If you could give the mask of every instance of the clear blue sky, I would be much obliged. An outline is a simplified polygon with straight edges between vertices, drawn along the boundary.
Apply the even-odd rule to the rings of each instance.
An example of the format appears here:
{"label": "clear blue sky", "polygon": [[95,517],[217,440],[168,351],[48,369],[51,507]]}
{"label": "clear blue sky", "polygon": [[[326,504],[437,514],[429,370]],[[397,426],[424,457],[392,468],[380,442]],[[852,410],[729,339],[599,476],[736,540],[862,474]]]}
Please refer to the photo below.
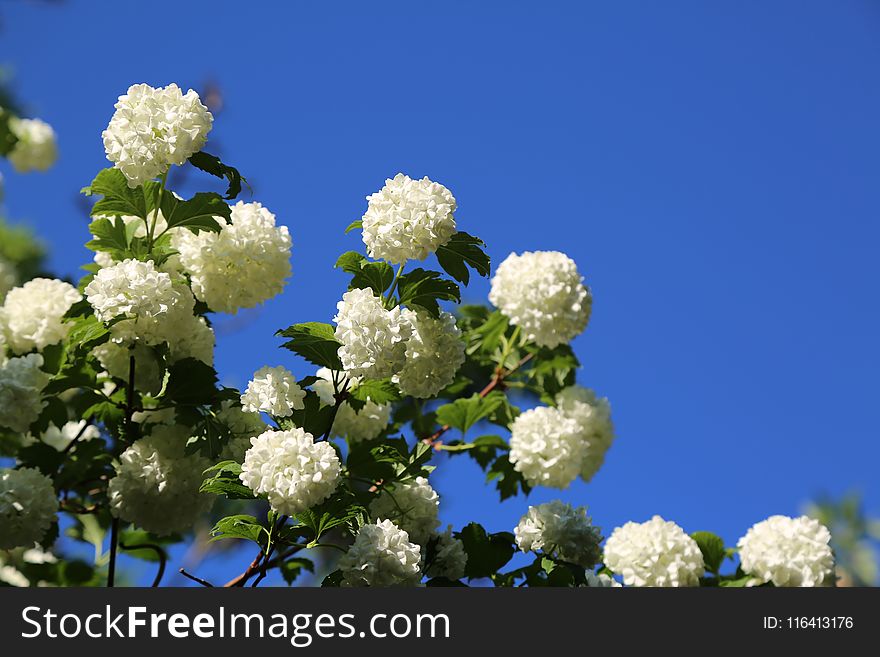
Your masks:
{"label": "clear blue sky", "polygon": [[[607,529],[659,513],[692,531],[712,528],[732,543],[754,522],[774,513],[795,514],[814,493],[861,488],[872,511],[879,512],[877,403],[880,350],[878,185],[880,141],[880,5],[870,1],[774,2],[363,3],[79,2],[52,5],[3,2],[2,62],[14,66],[19,96],[58,130],[62,160],[46,175],[16,176],[6,168],[8,215],[30,221],[51,244],[53,268],[71,276],[88,256],[77,192],[105,162],[100,136],[117,97],[133,82],[201,87],[208,79],[220,83],[226,104],[213,132],[228,160],[253,180],[257,196],[292,232],[294,275],[285,294],[256,311],[223,321],[217,363],[225,382],[239,386],[262,364],[284,364],[305,375],[295,357],[275,348],[274,330],[297,321],[329,321],[346,279],[331,268],[337,253],[360,244],[341,230],[365,210],[365,197],[398,171],[439,180],[452,189],[459,203],[458,226],[485,239],[496,264],[512,250],[559,249],[574,257],[594,292],[593,322],[573,345],[584,366],[579,380],[611,398],[619,437],[603,469],[591,484],[576,483],[565,492],[537,489],[528,502],[561,499],[589,506],[596,522]],[[500,503],[470,461],[462,457],[437,472],[444,521],[459,525],[475,517],[494,531],[511,529],[528,504],[521,498]],[[484,300],[489,284],[479,279],[467,292],[471,300]]]}

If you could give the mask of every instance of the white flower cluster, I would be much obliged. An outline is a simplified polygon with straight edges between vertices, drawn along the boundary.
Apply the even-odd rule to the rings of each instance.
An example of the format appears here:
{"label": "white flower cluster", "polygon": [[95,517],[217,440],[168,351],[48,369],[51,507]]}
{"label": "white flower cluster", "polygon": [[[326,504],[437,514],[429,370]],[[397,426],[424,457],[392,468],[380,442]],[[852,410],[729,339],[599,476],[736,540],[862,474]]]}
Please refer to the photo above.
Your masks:
{"label": "white flower cluster", "polygon": [[392,520],[397,526],[406,531],[411,541],[424,546],[440,524],[439,515],[439,496],[426,479],[420,476],[411,481],[396,483],[392,489],[383,488],[382,492],[370,503],[370,512],[374,518]]}
{"label": "white flower cluster", "polygon": [[389,377],[401,370],[406,360],[406,343],[412,332],[411,324],[398,308],[386,311],[381,300],[369,289],[354,289],[345,293],[337,306],[338,311],[333,320],[336,324],[335,337],[341,343],[338,354],[346,372],[351,375],[379,379]]}
{"label": "white flower cluster", "polygon": [[416,312],[404,311],[412,326],[411,337],[407,340],[405,350],[405,364],[392,380],[397,384],[404,395],[422,398],[432,397],[452,382],[459,368],[465,360],[465,345],[461,338],[461,332],[457,326],[453,315],[447,312],[441,312],[439,319],[432,318],[426,311],[420,310]]}
{"label": "white flower cluster", "polygon": [[9,549],[22,546],[31,546],[42,538],[54,520],[58,509],[58,504],[52,480],[35,468],[0,469],[0,538],[0,549]]}
{"label": "white flower cluster", "polygon": [[29,426],[38,419],[40,413],[46,404],[41,399],[41,394],[51,377],[40,369],[44,362],[41,354],[29,354],[25,356],[8,359],[0,368],[0,427],[5,427],[20,433],[27,433]]}
{"label": "white flower cluster", "polygon": [[399,528],[388,519],[361,527],[353,543],[339,561],[338,565],[343,575],[341,585],[349,587],[364,587],[417,586],[421,580],[420,559],[420,546],[410,542],[407,532]]}
{"label": "white flower cluster", "polygon": [[578,423],[553,407],[537,407],[524,412],[515,419],[511,427],[509,460],[529,484],[564,489],[578,476],[584,452],[584,445],[580,439]]}
{"label": "white flower cluster", "polygon": [[[345,400],[339,406],[331,430],[333,435],[346,439],[351,443],[375,439],[389,424],[391,412],[391,404],[378,404],[368,399],[360,410],[356,410]],[[319,380],[312,384],[312,388],[318,396],[323,406],[335,405],[334,389],[332,384],[334,372],[326,368],[321,368],[315,373]],[[350,388],[356,386],[360,381],[360,377],[347,377]],[[344,373],[337,373],[337,376],[345,377]]]}
{"label": "white flower cluster", "polygon": [[99,320],[106,322],[120,316],[137,319],[154,319],[168,312],[178,301],[178,293],[169,274],[158,271],[152,261],[141,261],[133,259],[127,259],[109,267],[101,268],[85,289],[85,295]]}
{"label": "white flower cluster", "polygon": [[600,544],[603,539],[599,528],[594,527],[585,507],[575,507],[557,500],[531,507],[521,519],[514,531],[516,543],[522,552],[542,552],[568,562],[591,568],[600,560],[601,553]]}
{"label": "white flower cluster", "polygon": [[294,410],[300,410],[304,408],[305,391],[300,387],[292,373],[282,366],[270,367],[265,365],[255,373],[253,378],[248,384],[246,390],[241,396],[242,408],[248,412],[265,412],[276,417],[289,417]]}
{"label": "white flower cluster", "polygon": [[557,407],[539,407],[525,411],[513,421],[511,429],[509,460],[531,486],[539,485],[564,489],[579,475],[588,482],[603,464],[605,454],[613,441],[614,433],[608,400],[604,398],[599,399],[592,390],[577,386],[571,386],[562,390],[556,397]]}
{"label": "white flower cluster", "polygon": [[199,492],[204,470],[211,466],[211,461],[197,454],[186,455],[185,446],[189,437],[187,427],[161,424],[154,426],[151,434],[137,441],[123,452],[116,467],[116,476],[110,480],[108,492],[111,510],[114,516],[131,523],[147,531],[162,535],[189,531],[199,516],[209,511],[216,497]]}
{"label": "white flower cluster", "polygon": [[704,574],[704,561],[697,543],[677,525],[655,515],[651,520],[644,523],[629,522],[615,529],[606,542],[604,558],[605,565],[615,573],[622,575],[627,586],[672,587],[699,586],[699,578]]}
{"label": "white flower cluster", "polygon": [[40,436],[39,441],[48,445],[59,451],[63,451],[70,443],[73,439],[80,435],[79,441],[85,441],[100,437],[100,432],[98,428],[93,425],[86,426],[86,420],[70,421],[66,423],[60,428],[53,424],[49,424],[47,428]]}
{"label": "white flower cluster", "polygon": [[144,83],[131,86],[115,105],[115,112],[102,136],[107,157],[126,177],[129,187],[134,188],[166,172],[171,165],[180,165],[204,146],[213,121],[212,115],[200,101],[198,94],[190,89],[185,95],[175,83],[163,88],[152,88]]}
{"label": "white flower cluster", "polygon": [[35,349],[40,350],[49,345],[58,343],[66,337],[69,327],[62,322],[63,317],[73,304],[80,301],[82,297],[72,285],[58,279],[35,278],[9,292],[0,311],[0,332],[5,332],[8,344],[15,353],[21,354]]}
{"label": "white flower cluster", "polygon": [[430,578],[440,577],[452,580],[458,580],[464,577],[468,559],[462,541],[454,537],[452,533],[452,527],[448,526],[446,531],[441,534],[437,534],[433,557],[425,570],[425,575]]}
{"label": "white flower cluster", "polygon": [[46,171],[55,163],[58,155],[55,132],[50,125],[40,119],[24,119],[12,116],[9,122],[9,130],[16,137],[17,141],[7,156],[16,171],[24,173],[35,170]]}
{"label": "white flower cluster", "polygon": [[569,342],[586,328],[591,313],[592,297],[573,261],[563,253],[552,251],[537,251],[520,254],[512,253],[499,265],[491,282],[489,300],[515,325],[520,326],[526,337],[540,346],[552,347]]}
{"label": "white flower cluster", "polygon": [[597,574],[593,571],[587,570],[585,574],[586,586],[592,588],[611,588],[622,587],[621,584],[605,573]]}
{"label": "white flower cluster", "polygon": [[558,393],[555,400],[558,408],[564,415],[576,421],[579,425],[578,434],[583,447],[581,459],[580,474],[584,481],[590,481],[604,463],[605,455],[614,440],[614,427],[611,418],[611,408],[607,398],[598,398],[593,390],[574,385],[566,388]]}
{"label": "white flower cluster", "polygon": [[7,350],[5,337],[2,331],[0,331],[0,367],[4,366],[8,361],[8,357],[6,351]]}
{"label": "white flower cluster", "polygon": [[269,430],[250,440],[251,446],[245,454],[240,479],[243,484],[258,494],[266,494],[271,507],[280,514],[293,515],[308,509],[322,502],[332,495],[339,484],[341,465],[335,450],[328,442],[315,442],[313,436],[299,427],[286,431]]}
{"label": "white flower cluster", "polygon": [[174,231],[172,244],[179,253],[180,264],[191,277],[194,295],[215,311],[235,314],[239,309],[254,307],[280,293],[291,273],[290,254],[292,244],[288,229],[284,226],[276,227],[275,215],[259,203],[238,202],[231,209],[231,223],[221,222],[221,232],[201,231],[197,234],[187,230]]}
{"label": "white flower cluster", "polygon": [[453,214],[456,208],[456,202],[450,191],[442,185],[431,181],[426,177],[420,180],[414,180],[399,172],[393,179],[387,179],[384,188],[368,197],[368,208],[362,219],[363,239],[370,257],[398,264],[411,260],[423,260],[441,246],[445,245],[457,230]]}
{"label": "white flower cluster", "polygon": [[831,536],[829,530],[816,520],[805,516],[797,518],[776,515],[754,525],[738,543],[742,569],[746,573],[754,576],[762,582],[771,582],[778,587],[810,587],[834,585],[834,557],[830,544]]}

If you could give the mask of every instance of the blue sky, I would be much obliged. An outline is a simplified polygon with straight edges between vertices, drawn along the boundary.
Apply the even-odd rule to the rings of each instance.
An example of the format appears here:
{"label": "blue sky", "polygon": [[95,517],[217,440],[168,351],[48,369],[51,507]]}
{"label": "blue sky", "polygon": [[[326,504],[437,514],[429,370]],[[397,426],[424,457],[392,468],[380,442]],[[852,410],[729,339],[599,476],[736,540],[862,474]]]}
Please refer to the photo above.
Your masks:
{"label": "blue sky", "polygon": [[[358,236],[341,232],[366,209],[365,197],[398,171],[439,180],[455,192],[459,227],[486,239],[495,264],[512,251],[556,248],[574,257],[594,294],[593,320],[573,345],[584,366],[579,380],[612,399],[618,436],[604,468],[591,484],[575,483],[568,491],[535,490],[528,503],[556,498],[589,506],[597,525],[610,529],[658,513],[692,531],[710,528],[732,543],[753,523],[773,513],[794,514],[816,492],[861,488],[870,510],[880,512],[876,470],[880,455],[876,417],[880,352],[878,225],[880,6],[869,1],[787,2],[464,3],[350,3],[78,2],[54,5],[3,2],[2,63],[13,66],[18,94],[58,131],[62,160],[46,175],[18,176],[5,167],[7,213],[32,224],[49,243],[54,270],[72,276],[89,256],[77,192],[105,162],[100,136],[117,98],[134,82],[197,88],[216,80],[226,101],[212,134],[226,158],[254,182],[255,198],[266,204],[293,233],[293,276],[285,293],[259,310],[220,320],[219,369],[226,383],[241,386],[261,364],[282,364],[306,374],[296,357],[275,348],[274,329],[299,321],[329,321],[346,280],[331,268],[337,253],[360,246]],[[444,523],[460,524],[475,518],[494,531],[511,529],[528,504],[521,498],[500,503],[472,462],[462,457],[437,471]],[[466,292],[470,301],[484,300],[489,283],[478,279]]]}

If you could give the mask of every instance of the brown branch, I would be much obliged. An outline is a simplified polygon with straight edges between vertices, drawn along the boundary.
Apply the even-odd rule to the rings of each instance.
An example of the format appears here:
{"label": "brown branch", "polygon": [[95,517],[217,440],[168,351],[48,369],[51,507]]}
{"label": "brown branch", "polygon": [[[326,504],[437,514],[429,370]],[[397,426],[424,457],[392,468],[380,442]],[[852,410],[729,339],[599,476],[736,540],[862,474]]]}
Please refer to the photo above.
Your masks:
{"label": "brown branch", "polygon": [[[517,370],[531,359],[535,355],[530,353],[525,356],[511,369],[505,372],[500,366],[495,372],[491,380],[479,393],[479,398],[484,398],[495,389],[503,388],[503,383],[505,378]],[[436,449],[434,450],[439,450],[442,443],[439,439],[451,428],[449,425],[444,425],[430,436],[422,440],[425,444],[430,445]]]}

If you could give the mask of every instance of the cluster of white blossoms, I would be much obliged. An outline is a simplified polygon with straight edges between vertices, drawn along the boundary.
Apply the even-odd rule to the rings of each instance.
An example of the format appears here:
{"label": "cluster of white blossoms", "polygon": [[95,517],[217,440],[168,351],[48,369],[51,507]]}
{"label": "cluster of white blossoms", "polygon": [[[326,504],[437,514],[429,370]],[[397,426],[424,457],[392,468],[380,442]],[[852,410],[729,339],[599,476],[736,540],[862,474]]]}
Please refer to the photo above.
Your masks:
{"label": "cluster of white blossoms", "polygon": [[322,502],[332,495],[339,484],[341,465],[336,452],[328,442],[315,442],[314,437],[299,427],[285,431],[269,430],[250,440],[251,446],[245,454],[240,477],[241,482],[257,494],[266,494],[272,509],[283,515],[294,515]]}
{"label": "cluster of white blossoms", "polygon": [[210,460],[197,454],[186,455],[185,446],[189,437],[187,427],[161,424],[155,426],[149,436],[137,440],[121,454],[114,478],[110,480],[108,494],[112,514],[145,530],[160,535],[189,531],[197,518],[212,507],[215,496],[199,492],[204,472],[211,464]]}
{"label": "cluster of white blossoms", "polygon": [[346,372],[351,375],[379,379],[389,377],[400,371],[406,362],[406,342],[412,334],[412,325],[398,307],[386,311],[382,301],[369,289],[354,289],[345,293],[337,306],[337,313],[333,320],[336,324],[335,337],[341,344],[338,350],[338,355]]}
{"label": "cluster of white blossoms", "polygon": [[[343,401],[338,407],[331,431],[332,435],[347,439],[350,443],[371,440],[377,437],[389,424],[391,412],[391,404],[378,404],[368,399],[360,410],[356,410],[347,401]],[[311,387],[319,397],[322,406],[331,406],[336,403],[333,382],[334,372],[327,368],[321,368],[316,373],[318,379]],[[357,386],[360,381],[360,377],[347,377],[349,388]],[[345,373],[336,373],[344,381]]]}
{"label": "cluster of white blossoms", "polygon": [[190,89],[185,95],[175,83],[163,88],[153,88],[145,84],[135,84],[130,87],[125,95],[120,96],[115,106],[115,112],[102,136],[107,157],[126,177],[129,187],[133,188],[166,172],[171,165],[180,165],[204,146],[213,121],[211,113],[200,101],[198,94]]}
{"label": "cluster of white blossoms", "polygon": [[178,301],[178,293],[169,274],[157,270],[153,261],[126,260],[100,269],[93,279],[85,288],[85,295],[100,321],[107,322],[120,316],[140,320],[153,319],[167,313]]}
{"label": "cluster of white blossoms", "polygon": [[241,402],[243,410],[249,412],[265,412],[275,417],[289,417],[294,410],[300,410],[304,408],[305,391],[299,386],[295,377],[291,372],[282,366],[270,367],[265,365],[255,373],[253,379],[249,382],[245,391],[241,396]]}
{"label": "cluster of white blossoms", "polygon": [[598,398],[594,390],[574,385],[566,388],[559,392],[555,399],[557,407],[564,415],[576,421],[579,425],[578,434],[583,447],[580,470],[580,475],[584,481],[590,481],[604,463],[605,455],[614,440],[614,427],[611,418],[611,408],[607,398]]}
{"label": "cluster of white blossoms", "polygon": [[376,518],[392,520],[396,525],[407,532],[411,541],[424,546],[440,524],[439,515],[439,496],[425,477],[420,476],[411,481],[396,483],[392,489],[383,488],[381,493],[370,504],[371,515]]}
{"label": "cluster of white blossoms", "polygon": [[704,563],[702,554],[695,540],[689,536],[676,524],[655,515],[651,520],[644,523],[629,522],[615,529],[606,542],[604,554],[605,565],[616,574],[622,575],[626,586],[669,587],[699,586],[699,578],[704,574]]}
{"label": "cluster of white blossoms", "polygon": [[416,312],[404,311],[412,326],[411,337],[406,341],[405,354],[405,362],[402,368],[392,379],[399,387],[402,394],[419,398],[431,398],[452,382],[459,368],[465,360],[465,345],[461,338],[461,331],[456,325],[455,317],[450,313],[442,311],[436,320],[425,311],[420,310]]}
{"label": "cluster of white blossoms", "polygon": [[16,587],[26,587],[33,586],[42,587],[50,585],[44,580],[38,579],[33,582],[20,570],[29,565],[53,564],[57,562],[57,557],[50,552],[44,550],[37,545],[26,549],[22,548],[7,550],[4,554],[0,554],[0,582]]}
{"label": "cluster of white blossoms", "polygon": [[78,441],[84,441],[99,438],[101,434],[99,429],[91,424],[87,424],[85,420],[78,421],[70,421],[59,427],[53,424],[49,424],[48,428],[39,436],[39,441],[52,447],[59,451],[62,451],[79,435]]}
{"label": "cluster of white blossoms", "polygon": [[591,568],[600,560],[601,553],[600,544],[603,539],[599,528],[594,527],[585,507],[575,507],[558,500],[530,507],[514,530],[516,544],[522,552],[536,552],[540,550],[545,554],[554,556],[564,561]]}
{"label": "cluster of white blossoms", "polygon": [[468,557],[465,551],[463,542],[453,536],[452,527],[448,526],[446,531],[436,535],[436,541],[433,548],[433,557],[425,570],[425,575],[430,578],[440,577],[452,580],[458,580],[465,576]]}
{"label": "cluster of white blossoms", "polygon": [[68,331],[68,326],[63,323],[63,318],[72,305],[81,300],[82,296],[72,285],[58,279],[35,278],[9,292],[0,310],[0,332],[5,332],[7,341],[14,353],[21,354],[35,349],[40,350],[49,345],[55,344],[64,339]]}
{"label": "cluster of white blossoms", "polygon": [[172,238],[173,247],[179,252],[179,261],[186,272],[190,275],[195,296],[217,312],[236,313],[239,309],[254,307],[282,292],[286,279],[291,275],[290,254],[292,243],[287,226],[276,226],[275,215],[259,203],[245,203],[241,201],[231,207],[231,223],[221,222],[221,232],[202,231],[195,233],[188,230],[175,231]]}
{"label": "cluster of white blossoms", "polygon": [[816,520],[805,516],[797,518],[776,515],[754,525],[738,542],[742,571],[759,579],[760,583],[771,582],[778,587],[802,587],[833,586],[835,581],[833,552],[830,546],[831,535],[828,529]]}
{"label": "cluster of white blossoms", "polygon": [[399,528],[391,521],[386,519],[361,527],[353,543],[339,561],[338,566],[342,574],[341,586],[350,587],[364,587],[418,586],[422,576],[420,565],[421,559],[420,546],[411,542],[407,532]]}
{"label": "cluster of white blossoms", "polygon": [[35,468],[22,468],[17,470],[7,469],[0,470],[0,534],[0,549],[9,549],[22,546],[30,546],[42,539],[54,520],[58,509],[58,503],[52,480]]}
{"label": "cluster of white blossoms", "polygon": [[379,191],[367,197],[368,209],[362,218],[363,234],[362,238],[370,257],[401,265],[408,260],[423,260],[441,246],[445,245],[456,231],[454,212],[456,208],[455,198],[447,188],[428,179],[414,180],[399,172],[393,179],[387,179],[384,187]]}
{"label": "cluster of white blossoms", "polygon": [[11,117],[8,124],[10,132],[18,139],[7,157],[16,171],[23,173],[35,170],[40,171],[46,171],[55,163],[58,155],[55,132],[49,124],[39,119],[27,119],[16,117]]}
{"label": "cluster of white blossoms", "polygon": [[563,489],[567,487],[579,474],[584,451],[584,444],[580,437],[578,423],[555,408],[542,406],[525,411],[514,420],[511,429],[509,460],[528,483],[533,486],[539,485]]}
{"label": "cluster of white blossoms", "polygon": [[9,359],[0,366],[0,427],[4,427],[23,434],[27,432],[30,425],[37,420],[46,403],[42,399],[42,392],[48,383],[51,377],[40,369],[44,363],[42,355],[33,353],[23,356]]}
{"label": "cluster of white blossoms", "polygon": [[556,251],[538,251],[519,254],[512,253],[499,265],[491,282],[489,300],[515,325],[520,327],[527,338],[540,346],[552,347],[569,342],[586,328],[591,313],[592,297],[581,276],[574,261],[564,254]]}

